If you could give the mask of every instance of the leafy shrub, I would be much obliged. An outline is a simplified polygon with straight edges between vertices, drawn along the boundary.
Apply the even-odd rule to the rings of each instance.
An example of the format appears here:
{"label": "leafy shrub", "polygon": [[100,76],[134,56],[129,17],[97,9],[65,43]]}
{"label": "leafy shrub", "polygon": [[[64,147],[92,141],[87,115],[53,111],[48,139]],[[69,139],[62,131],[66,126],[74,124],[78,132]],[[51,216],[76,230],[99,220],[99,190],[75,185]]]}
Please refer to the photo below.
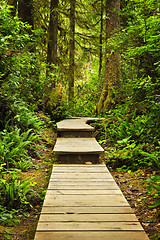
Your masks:
{"label": "leafy shrub", "polygon": [[90,78],[86,81],[81,81],[75,82],[75,89],[74,104],[74,108],[72,109],[68,109],[66,99],[63,99],[63,104],[67,110],[66,113],[67,115],[76,116],[81,116],[83,117],[88,116],[92,117],[91,116],[95,117],[97,115],[96,108],[98,100],[100,93],[100,86],[97,82],[99,77],[94,74],[92,74]]}
{"label": "leafy shrub", "polygon": [[18,18],[11,18],[9,7],[5,4],[1,4],[0,9],[0,27],[1,31],[0,38],[0,83],[1,94],[7,98],[9,102],[13,103],[16,100],[22,99],[24,101],[30,103],[36,103],[43,95],[44,79],[43,77],[43,82],[39,77],[41,69],[42,68],[38,59],[39,46],[41,43],[40,39],[41,39],[42,32],[39,30],[31,30],[31,27],[25,23],[21,22]]}
{"label": "leafy shrub", "polygon": [[28,152],[27,147],[36,140],[38,139],[38,136],[33,133],[31,133],[32,129],[30,129],[26,132],[22,133],[20,133],[21,130],[15,127],[15,129],[11,132],[6,131],[8,130],[2,130],[4,131],[0,132],[0,163],[6,163],[8,168],[12,167],[17,166],[17,162],[21,160],[22,161],[26,160],[28,157]]}
{"label": "leafy shrub", "polygon": [[14,102],[11,107],[13,112],[15,116],[14,118],[15,122],[15,124],[19,124],[21,128],[28,129],[34,129],[34,131],[41,131],[43,128],[42,124],[43,126],[44,122],[34,113],[34,111],[30,110],[28,104],[20,100]]}
{"label": "leafy shrub", "polygon": [[158,128],[159,123],[159,119],[158,114],[160,105],[154,101],[147,100],[138,104],[131,101],[122,105],[117,105],[115,109],[111,110],[106,117],[106,125],[105,123],[106,132],[103,127],[103,138],[101,134],[100,141],[107,143],[112,146],[110,147],[107,146],[108,150],[106,157],[109,159],[106,161],[111,163],[112,167],[123,167],[128,168],[136,170],[140,167],[148,167],[154,169],[160,168],[159,159],[159,152],[160,146],[159,142],[160,134]]}
{"label": "leafy shrub", "polygon": [[8,170],[5,168],[5,164],[1,164],[0,167],[0,193],[1,207],[4,206],[4,209],[10,210],[13,209],[20,209],[20,208],[25,206],[26,205],[30,205],[29,200],[28,202],[28,197],[30,194],[34,185],[35,184],[31,184],[29,179],[27,179],[19,180],[18,177],[19,177],[18,170],[17,171],[13,170]]}
{"label": "leafy shrub", "polygon": [[18,221],[18,217],[17,219],[16,215],[19,211],[20,210],[13,209],[9,210],[5,207],[1,205],[0,206],[0,224],[6,224],[10,223],[8,224],[15,222],[13,223],[17,223]]}
{"label": "leafy shrub", "polygon": [[149,206],[153,208],[160,207],[160,198],[159,200],[160,192],[160,176],[153,174],[150,176],[151,177],[146,180],[147,184],[146,188],[148,193],[150,193],[150,194],[154,201],[154,204],[151,206]]}

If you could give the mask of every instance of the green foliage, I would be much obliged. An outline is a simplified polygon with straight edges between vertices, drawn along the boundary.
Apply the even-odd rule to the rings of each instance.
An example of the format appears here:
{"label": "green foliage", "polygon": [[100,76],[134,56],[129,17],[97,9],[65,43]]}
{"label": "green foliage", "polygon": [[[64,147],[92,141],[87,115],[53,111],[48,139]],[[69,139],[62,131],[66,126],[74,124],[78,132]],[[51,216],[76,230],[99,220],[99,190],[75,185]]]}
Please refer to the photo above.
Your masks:
{"label": "green foliage", "polygon": [[29,203],[27,200],[27,196],[31,190],[31,186],[30,181],[25,179],[23,180],[17,180],[16,176],[11,178],[7,180],[9,181],[3,180],[1,178],[1,196],[3,204],[10,210],[13,208],[18,208],[22,205],[28,205]]}
{"label": "green foliage", "polygon": [[154,201],[154,204],[151,206],[149,207],[153,208],[160,207],[160,198],[159,200],[160,192],[160,176],[153,174],[152,173],[151,177],[146,180],[147,182],[147,186],[146,186],[148,194],[149,192]]}
{"label": "green foliage", "polygon": [[63,99],[62,105],[63,104],[67,110],[66,113],[67,115],[80,116],[84,117],[85,116],[93,116],[93,117],[97,115],[96,111],[96,107],[100,92],[100,82],[97,85],[97,81],[100,81],[101,80],[93,73],[87,81],[86,80],[82,81],[77,81],[79,82],[75,83],[75,92],[74,103],[74,107],[73,109],[69,109]]}
{"label": "green foliage", "polygon": [[59,121],[62,117],[63,113],[62,115],[62,107],[60,103],[61,99],[61,92],[59,88],[59,87],[55,88],[52,88],[51,93],[49,95],[45,96],[47,100],[46,99],[45,108],[45,112],[49,114],[51,118],[52,121]]}
{"label": "green foliage", "polygon": [[18,171],[19,170],[14,169],[8,170],[5,168],[5,164],[1,164],[0,167],[0,202],[1,200],[0,209],[0,222],[3,226],[5,224],[10,225],[14,223],[18,223],[19,222],[20,214],[24,215],[25,216],[26,215],[25,211],[31,209],[32,207],[32,201],[35,197],[35,194],[33,190],[35,187],[36,183],[31,183],[32,179],[26,178],[21,180],[21,176]]}
{"label": "green foliage", "polygon": [[28,152],[27,147],[31,145],[34,141],[38,139],[39,137],[33,133],[31,133],[32,129],[30,129],[26,132],[20,133],[20,129],[16,128],[11,132],[6,131],[8,130],[2,130],[4,131],[0,132],[0,163],[6,163],[8,168],[16,166],[18,166],[17,162],[26,160],[28,157]]}
{"label": "green foliage", "polygon": [[159,68],[159,46],[160,36],[159,13],[158,8],[159,10],[159,5],[158,1],[154,0],[147,0],[149,1],[141,0],[142,1],[136,0],[131,0],[127,2],[126,7],[122,9],[121,16],[123,20],[127,20],[122,22],[122,28],[120,34],[116,35],[110,39],[109,44],[113,48],[119,48],[122,54],[122,58],[126,63],[130,64],[130,73],[132,78],[136,75],[138,79],[150,76],[155,83],[155,78],[159,77],[158,76]]}
{"label": "green foliage", "polygon": [[15,168],[22,170],[20,171],[25,171],[30,168],[33,167],[33,163],[30,161],[24,160],[26,161],[23,160],[19,160],[21,161],[15,162]]}
{"label": "green foliage", "polygon": [[28,107],[27,103],[24,102],[20,100],[19,101],[15,101],[11,107],[12,110],[15,116],[14,115],[15,124],[20,125],[21,128],[28,129],[34,129],[34,131],[38,131],[38,132],[42,130],[43,128],[43,126],[41,126],[45,123],[34,113],[34,111]]}
{"label": "green foliage", "polygon": [[[108,148],[106,156],[112,167],[121,167],[134,170],[141,168],[148,167],[152,169],[160,168],[159,148],[160,149],[159,141],[160,135],[158,128],[159,120],[158,116],[157,111],[159,112],[159,104],[154,104],[156,102],[146,101],[141,104],[129,102],[122,105],[118,105],[115,109],[110,111],[106,117],[106,133],[103,129],[103,137],[100,138],[104,143],[104,138],[106,138],[106,142],[112,146]],[[105,136],[107,132],[107,137]]]}
{"label": "green foliage", "polygon": [[18,221],[18,217],[17,219],[16,214],[20,211],[15,209],[9,210],[5,207],[1,205],[0,206],[0,224],[8,224],[17,223]]}
{"label": "green foliage", "polygon": [[16,18],[11,18],[9,8],[5,5],[0,5],[0,27],[1,31],[0,38],[0,82],[1,94],[8,98],[9,101],[20,98],[31,103],[38,100],[41,95],[43,94],[41,84],[39,80],[39,76],[41,68],[38,59],[38,53],[39,49],[41,32],[39,30],[35,31],[32,31],[30,26],[20,21]]}
{"label": "green foliage", "polygon": [[[19,171],[11,170],[6,170],[8,169],[4,168],[5,164],[1,164],[0,169],[0,191],[1,209],[3,205],[4,206],[3,213],[5,213],[7,209],[8,210],[15,209],[19,209],[19,210],[26,205],[30,205],[31,206],[28,200],[28,195],[29,197],[32,187],[33,189],[34,184],[31,185],[30,180],[28,179],[19,180],[18,177],[19,177],[18,172]],[[13,217],[8,216],[10,220]],[[17,211],[13,211],[14,214]]]}

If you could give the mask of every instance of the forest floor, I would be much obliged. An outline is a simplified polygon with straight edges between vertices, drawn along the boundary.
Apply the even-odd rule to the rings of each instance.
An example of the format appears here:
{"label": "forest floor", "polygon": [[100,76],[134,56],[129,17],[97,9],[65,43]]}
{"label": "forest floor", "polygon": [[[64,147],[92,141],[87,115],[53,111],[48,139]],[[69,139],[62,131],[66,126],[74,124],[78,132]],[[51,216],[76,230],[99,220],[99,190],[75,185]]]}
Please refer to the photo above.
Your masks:
{"label": "forest floor", "polygon": [[[153,240],[158,240],[157,236],[159,231],[160,225],[158,221],[159,216],[158,213],[158,209],[152,208],[153,200],[152,196],[146,192],[145,184],[145,180],[149,177],[151,173],[146,171],[140,170],[136,172],[132,172],[118,171],[116,170],[111,172],[122,191],[124,195],[130,204],[149,237]],[[56,135],[52,129],[46,129],[42,139],[38,141],[36,149],[39,157],[33,159],[33,161],[38,167],[38,169],[31,168],[22,174],[22,178],[30,177],[34,179],[32,181],[36,182],[36,186],[34,190],[36,195],[40,195],[40,193],[45,193],[46,189],[47,189],[50,176],[52,169],[52,165],[55,161],[54,155],[52,151],[54,144],[56,140]],[[25,212],[25,216],[20,216],[19,222],[4,226],[0,226],[0,239],[3,240],[9,239],[12,240],[33,240],[41,210],[43,202],[43,197],[34,200],[32,209]]]}
{"label": "forest floor", "polygon": [[150,178],[151,173],[144,170],[139,170],[135,172],[130,172],[130,173],[122,171],[111,171],[112,174],[115,180],[119,186],[125,197],[129,203],[132,208],[138,219],[142,225],[145,231],[151,240],[157,240],[159,239],[160,227],[160,221],[159,223],[160,217],[160,209],[151,207],[153,206],[153,204],[154,200],[152,196],[152,194],[148,193],[147,189],[146,188],[146,179]]}

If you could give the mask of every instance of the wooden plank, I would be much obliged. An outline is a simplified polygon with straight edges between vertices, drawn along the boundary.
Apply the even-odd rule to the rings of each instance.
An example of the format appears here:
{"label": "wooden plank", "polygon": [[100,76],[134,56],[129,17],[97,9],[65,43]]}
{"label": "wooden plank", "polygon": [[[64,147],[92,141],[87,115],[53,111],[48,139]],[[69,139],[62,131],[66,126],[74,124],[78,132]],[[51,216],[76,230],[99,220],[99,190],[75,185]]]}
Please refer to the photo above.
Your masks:
{"label": "wooden plank", "polygon": [[55,169],[54,167],[53,172],[54,173],[68,173],[66,174],[73,173],[103,173],[110,172],[106,169],[93,169],[95,168],[88,169],[82,168],[78,169],[74,168],[75,169],[68,168],[70,169],[65,168],[67,169],[64,168],[60,169],[61,168],[57,168]]}
{"label": "wooden plank", "polygon": [[129,231],[129,230],[136,231],[142,231],[143,229],[139,222],[97,222],[54,222],[54,225],[53,222],[39,222],[38,224],[37,231],[72,231],[70,230],[75,231],[81,230],[81,231],[85,230],[88,231],[92,230],[97,231],[114,231],[118,230]]}
{"label": "wooden plank", "polygon": [[61,189],[66,190],[64,189],[77,190],[88,190],[86,189],[91,190],[95,190],[93,189],[102,190],[110,190],[108,189],[115,190],[119,190],[119,189],[115,182],[111,181],[109,185],[108,182],[104,185],[103,183],[99,182],[101,183],[97,184],[92,182],[93,183],[86,183],[88,184],[82,183],[77,183],[77,185],[74,181],[73,183],[71,182],[67,183],[63,182],[59,183],[60,182],[50,182],[48,188],[49,189],[55,189],[53,190]]}
{"label": "wooden plank", "polygon": [[102,184],[106,184],[110,182],[111,184],[111,182],[115,182],[113,178],[104,179],[103,177],[103,179],[97,178],[98,179],[90,178],[91,179],[85,178],[81,179],[75,178],[66,179],[62,178],[52,178],[51,177],[50,182],[57,182],[61,184],[63,183],[67,184],[68,183],[78,184],[79,183],[83,184],[84,182],[87,186],[87,184],[96,184],[94,185]]}
{"label": "wooden plank", "polygon": [[62,214],[66,213],[65,214],[69,213],[74,214],[72,213],[81,214],[87,214],[85,213],[92,214],[101,214],[105,213],[112,214],[129,214],[133,213],[133,210],[129,207],[131,206],[123,207],[89,207],[76,207],[74,206],[70,207],[66,206],[68,207],[61,206],[63,207],[45,206],[43,206],[42,210],[42,214],[47,213]]}
{"label": "wooden plank", "polygon": [[70,130],[77,131],[92,131],[94,128],[93,127],[88,125],[87,123],[86,125],[86,120],[82,119],[67,119],[63,120],[57,123],[57,127],[58,131],[72,131]]}
{"label": "wooden plank", "polygon": [[79,131],[87,131],[95,129],[91,126],[86,123],[88,122],[92,122],[100,120],[101,119],[96,118],[92,118],[84,117],[86,118],[81,118],[69,119],[65,119],[57,123],[57,127],[58,131],[68,131],[72,130]]}
{"label": "wooden plank", "polygon": [[109,170],[103,165],[98,166],[96,165],[92,166],[94,165],[85,165],[81,166],[77,165],[79,166],[75,165],[77,166],[73,165],[75,166],[67,165],[69,166],[65,165],[67,166],[53,166],[53,172],[79,172],[79,173],[82,172],[97,172],[95,173],[100,172],[109,172]]}
{"label": "wooden plank", "polygon": [[79,154],[93,154],[97,153],[98,154],[103,152],[104,151],[103,149],[98,143],[95,138],[57,138],[57,140],[54,148],[54,152],[58,154],[70,154],[74,153]]}
{"label": "wooden plank", "polygon": [[52,189],[53,190],[48,189],[47,192],[47,194],[54,195],[112,195],[121,194],[123,193],[119,190],[100,190],[94,189],[92,190],[88,189],[84,190],[78,189],[79,190],[75,189],[76,190],[71,189],[67,190],[61,189],[56,190]]}
{"label": "wooden plank", "polygon": [[54,196],[50,195],[46,195],[44,202],[44,205],[47,206],[89,206],[87,207],[94,206],[128,206],[128,202],[127,201],[123,196],[124,195],[100,195],[102,196],[96,195],[91,195],[85,196],[87,195],[81,195],[77,197],[76,195],[60,195]]}
{"label": "wooden plank", "polygon": [[77,164],[79,165],[75,164],[54,164],[53,167],[58,168],[107,168],[105,164],[104,163],[100,163],[98,164],[88,164],[90,165],[86,164]]}
{"label": "wooden plank", "polygon": [[112,175],[111,174],[106,172],[107,173],[59,173],[53,172],[51,175],[51,179],[54,178],[59,179],[57,178],[70,179],[76,178],[79,179],[90,179],[90,178],[94,179],[101,178],[105,179],[112,178]]}
{"label": "wooden plank", "polygon": [[108,232],[110,231],[96,232],[95,231],[89,232],[83,231],[77,232],[79,231],[73,232],[74,231],[68,232],[69,231],[65,232],[37,232],[36,235],[35,240],[149,240],[149,239],[145,233],[146,232],[140,231],[137,232],[133,231],[114,231]]}
{"label": "wooden plank", "polygon": [[67,213],[69,214],[41,214],[39,221],[40,222],[138,222],[138,220],[135,215],[136,214],[80,214],[74,213],[76,214]]}

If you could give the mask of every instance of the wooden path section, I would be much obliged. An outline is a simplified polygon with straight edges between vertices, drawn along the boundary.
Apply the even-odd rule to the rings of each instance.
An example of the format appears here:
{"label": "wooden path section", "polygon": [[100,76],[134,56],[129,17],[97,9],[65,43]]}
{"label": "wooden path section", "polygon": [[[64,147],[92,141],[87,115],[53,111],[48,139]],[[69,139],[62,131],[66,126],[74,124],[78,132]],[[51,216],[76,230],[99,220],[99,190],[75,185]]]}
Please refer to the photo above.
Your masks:
{"label": "wooden path section", "polygon": [[94,164],[99,162],[99,155],[104,151],[102,147],[101,147],[93,136],[92,137],[94,128],[87,124],[87,122],[92,122],[98,119],[96,118],[75,118],[73,119],[66,119],[58,123],[57,124],[58,137],[54,148],[54,151],[57,155],[60,162],[65,164],[68,163],[72,163],[72,164],[76,163],[81,164],[90,161]]}
{"label": "wooden path section", "polygon": [[149,240],[143,229],[122,193],[109,172],[105,165],[101,164],[97,165],[73,165],[54,165],[47,192],[38,225],[35,240],[103,240]]}
{"label": "wooden path section", "polygon": [[[86,124],[87,120],[91,121],[94,119],[82,118],[77,119],[65,120],[58,124],[58,132],[60,133],[55,146],[54,151],[60,155],[60,159],[69,160],[72,164],[65,164],[54,165],[51,176],[35,236],[35,240],[150,240],[147,236],[128,203],[107,168],[104,164],[99,163],[99,155],[103,150],[91,135],[93,128]],[[84,164],[85,159],[93,162],[90,165]],[[92,164],[95,162],[99,164]],[[79,164],[73,164],[75,162]]]}

